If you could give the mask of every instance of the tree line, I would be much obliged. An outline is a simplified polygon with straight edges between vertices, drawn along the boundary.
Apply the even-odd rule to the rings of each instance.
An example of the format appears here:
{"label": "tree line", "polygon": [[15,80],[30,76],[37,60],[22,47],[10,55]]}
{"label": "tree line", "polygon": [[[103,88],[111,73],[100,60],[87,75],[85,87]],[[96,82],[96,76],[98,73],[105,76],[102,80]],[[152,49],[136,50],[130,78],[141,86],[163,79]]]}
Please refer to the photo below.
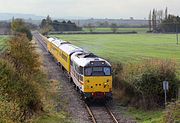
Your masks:
{"label": "tree line", "polygon": [[149,20],[148,18],[149,24],[149,32],[156,32],[169,33],[180,32],[180,18],[179,16],[171,15],[173,14],[168,14],[168,9],[166,6],[166,8],[163,12],[163,10],[152,9],[154,10],[150,11],[149,16]]}
{"label": "tree line", "polygon": [[42,20],[40,25],[41,31],[43,34],[46,34],[50,31],[81,31],[82,29],[83,28],[79,27],[74,23],[70,21],[70,20],[66,22],[66,21],[59,22],[58,20],[52,20],[50,16],[48,14],[47,18]]}

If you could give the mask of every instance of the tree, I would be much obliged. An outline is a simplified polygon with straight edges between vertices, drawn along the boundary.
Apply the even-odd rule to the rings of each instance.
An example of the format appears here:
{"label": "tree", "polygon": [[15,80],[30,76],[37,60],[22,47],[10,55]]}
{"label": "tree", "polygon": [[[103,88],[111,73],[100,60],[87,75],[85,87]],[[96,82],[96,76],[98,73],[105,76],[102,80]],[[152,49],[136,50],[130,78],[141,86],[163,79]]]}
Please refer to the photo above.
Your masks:
{"label": "tree", "polygon": [[161,23],[160,27],[163,33],[164,32],[175,32],[173,33],[177,32],[180,32],[180,20],[179,16],[172,15],[168,15],[168,18],[163,20]]}
{"label": "tree", "polygon": [[169,18],[168,17],[168,8],[166,6],[165,13],[165,19]]}
{"label": "tree", "polygon": [[72,24],[72,22],[70,20],[66,23],[71,24]]}
{"label": "tree", "polygon": [[32,35],[30,30],[27,26],[25,22],[21,19],[14,19],[14,17],[11,23],[11,28],[13,32],[15,35],[20,35],[18,34],[22,33],[26,34],[27,38],[31,41],[32,39]]}
{"label": "tree", "polygon": [[21,28],[25,27],[25,23],[22,19],[16,18],[18,19],[13,19],[11,23],[11,29],[16,32],[19,28]]}
{"label": "tree", "polygon": [[157,10],[153,9],[152,18],[152,23],[153,31],[157,30],[156,29],[156,11]]}
{"label": "tree", "polygon": [[149,21],[148,19],[149,23],[149,30],[150,32],[152,27],[151,18],[151,12],[150,10],[149,17]]}
{"label": "tree", "polygon": [[40,27],[42,28],[46,26],[46,19],[43,19],[41,22]]}
{"label": "tree", "polygon": [[43,35],[47,35],[48,33],[48,32],[53,30],[53,26],[52,25],[53,23],[49,15],[46,17],[47,18],[42,20],[40,25],[41,29],[41,31],[40,31]]}
{"label": "tree", "polygon": [[52,24],[52,21],[50,16],[48,15],[46,19],[47,24],[50,25]]}
{"label": "tree", "polygon": [[31,41],[33,36],[32,35],[31,31],[26,27],[21,27],[23,28],[18,28],[16,31],[20,33],[25,33],[27,37],[29,40],[30,41]]}
{"label": "tree", "polygon": [[112,33],[116,33],[118,28],[117,24],[116,23],[112,23],[111,26],[111,30],[114,32]]}
{"label": "tree", "polygon": [[91,33],[95,30],[95,28],[90,22],[87,27]]}

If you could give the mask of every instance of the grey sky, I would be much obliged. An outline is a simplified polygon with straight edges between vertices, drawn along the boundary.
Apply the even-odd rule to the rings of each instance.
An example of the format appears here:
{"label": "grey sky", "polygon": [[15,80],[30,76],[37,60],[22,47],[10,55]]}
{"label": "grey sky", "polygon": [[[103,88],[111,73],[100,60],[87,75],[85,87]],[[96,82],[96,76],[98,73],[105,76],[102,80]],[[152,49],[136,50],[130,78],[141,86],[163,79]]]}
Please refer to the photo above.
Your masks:
{"label": "grey sky", "polygon": [[180,0],[0,0],[0,13],[25,13],[32,14],[41,15],[45,16],[49,14],[51,16],[60,18],[63,17],[84,17],[105,18],[127,18],[132,17],[140,19],[147,18],[149,12],[151,8],[165,9],[166,5],[168,8],[170,13],[177,15],[179,15],[180,11]]}

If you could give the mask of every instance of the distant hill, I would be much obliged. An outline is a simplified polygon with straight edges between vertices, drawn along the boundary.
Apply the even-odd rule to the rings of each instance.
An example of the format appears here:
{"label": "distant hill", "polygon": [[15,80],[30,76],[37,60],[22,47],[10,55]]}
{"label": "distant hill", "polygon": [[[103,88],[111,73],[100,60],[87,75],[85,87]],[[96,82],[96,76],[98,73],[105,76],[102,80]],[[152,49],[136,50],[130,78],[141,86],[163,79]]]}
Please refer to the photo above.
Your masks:
{"label": "distant hill", "polygon": [[[59,20],[61,22],[65,20],[66,21],[71,20],[72,23],[73,21],[77,25],[81,27],[86,26],[90,23],[94,26],[99,27],[99,25],[105,24],[106,26],[104,27],[108,27],[107,24],[110,26],[112,23],[116,23],[118,26],[123,27],[148,27],[148,20],[144,20],[130,19],[99,19],[92,19],[94,18],[89,19],[81,17],[77,18],[78,17],[63,17],[57,18],[59,17],[54,17],[52,18],[53,20],[55,19]],[[12,13],[0,13],[0,21],[10,21],[13,17],[16,18],[22,18],[27,22],[32,23],[38,25],[41,23],[41,20],[47,18],[43,16],[39,16],[32,14],[28,14]]]}
{"label": "distant hill", "polygon": [[13,18],[13,17],[16,18],[22,18],[28,20],[29,19],[36,20],[40,20],[46,17],[40,16],[39,16],[31,14],[26,14],[12,13],[0,13],[0,20],[9,20]]}

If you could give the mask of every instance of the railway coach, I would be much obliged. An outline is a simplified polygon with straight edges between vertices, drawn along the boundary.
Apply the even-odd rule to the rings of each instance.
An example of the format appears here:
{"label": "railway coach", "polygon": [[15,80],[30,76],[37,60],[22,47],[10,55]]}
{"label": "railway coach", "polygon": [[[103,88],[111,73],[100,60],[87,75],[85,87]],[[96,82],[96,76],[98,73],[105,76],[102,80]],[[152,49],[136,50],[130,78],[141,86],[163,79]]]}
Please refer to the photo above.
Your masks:
{"label": "railway coach", "polygon": [[111,67],[110,63],[103,59],[76,46],[66,41],[61,40],[56,38],[48,38],[47,41],[47,46],[48,50],[58,62],[58,63],[62,68],[63,70],[67,71],[70,80],[74,81],[73,82],[80,91],[80,92],[86,100],[87,99],[111,99],[112,97],[112,76]]}

